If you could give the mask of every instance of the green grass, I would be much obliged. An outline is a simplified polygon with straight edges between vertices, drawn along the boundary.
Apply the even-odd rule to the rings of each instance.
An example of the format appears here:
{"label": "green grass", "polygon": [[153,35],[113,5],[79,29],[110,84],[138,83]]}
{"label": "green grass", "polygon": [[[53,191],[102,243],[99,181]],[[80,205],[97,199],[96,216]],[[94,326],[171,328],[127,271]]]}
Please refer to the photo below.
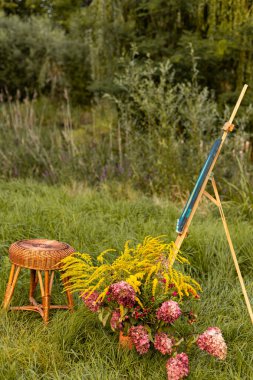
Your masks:
{"label": "green grass", "polygon": [[[121,249],[126,240],[140,241],[147,235],[167,234],[169,239],[175,239],[175,224],[181,210],[181,206],[176,206],[164,199],[148,198],[125,187],[115,186],[98,190],[91,190],[75,184],[71,187],[51,187],[33,182],[0,182],[0,218],[1,270],[0,294],[2,299],[10,267],[7,254],[10,243],[19,239],[41,237],[66,241],[80,251],[86,251],[95,255],[107,247]],[[117,380],[166,379],[165,365],[166,359],[153,351],[142,358],[133,351],[125,351],[118,348],[118,338],[108,329],[103,329],[97,320],[76,298],[76,311],[72,314],[62,311],[52,313],[49,326],[45,328],[38,314],[26,312],[0,313],[0,379],[6,380],[15,379],[66,379]],[[182,247],[188,254],[192,263],[191,272],[202,285],[204,290],[200,302],[195,303],[200,320],[195,329],[202,332],[207,326],[219,326],[222,330],[228,346],[228,356],[226,362],[221,362],[196,349],[190,353],[191,373],[189,379],[205,380],[212,379],[253,379],[253,330],[241,292],[218,213],[213,207],[209,210],[205,202],[194,219],[189,237]],[[225,210],[233,239],[252,304],[253,304],[253,247],[252,222],[242,217],[239,210],[226,206]],[[29,276],[28,271],[22,270],[12,303],[19,304],[25,303],[28,294]],[[57,302],[65,298],[56,279],[52,302]]]}

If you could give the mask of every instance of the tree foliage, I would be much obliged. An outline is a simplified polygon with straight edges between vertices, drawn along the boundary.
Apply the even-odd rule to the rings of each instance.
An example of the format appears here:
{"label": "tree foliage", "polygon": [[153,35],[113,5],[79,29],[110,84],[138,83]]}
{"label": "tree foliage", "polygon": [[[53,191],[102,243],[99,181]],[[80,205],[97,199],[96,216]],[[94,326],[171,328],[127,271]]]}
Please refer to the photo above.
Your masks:
{"label": "tree foliage", "polygon": [[81,102],[88,101],[90,95],[87,88],[90,80],[90,73],[88,57],[88,49],[84,40],[65,35],[64,31],[57,27],[53,26],[49,19],[34,17],[30,17],[29,20],[24,21],[16,16],[10,17],[0,17],[0,63],[0,87],[14,96],[18,89],[23,95],[24,91],[31,93],[36,92],[56,96],[63,92],[65,88],[69,89],[74,99]]}
{"label": "tree foliage", "polygon": [[[32,61],[35,67],[34,59],[40,61],[42,54],[46,61],[55,61],[51,55],[61,55],[57,62],[65,79],[70,85],[73,97],[80,101],[91,99],[93,93],[113,92],[112,79],[115,73],[121,70],[121,57],[129,54],[130,47],[134,44],[138,49],[140,62],[147,54],[153,59],[159,62],[170,59],[175,69],[178,82],[190,78],[191,61],[188,47],[191,42],[198,60],[199,78],[201,85],[214,89],[224,101],[233,100],[233,96],[244,82],[252,84],[252,38],[253,4],[252,0],[199,0],[92,0],[6,0],[1,2],[1,7],[7,17],[1,17],[3,46],[0,50],[3,66],[11,66],[4,72],[9,75],[8,85],[13,89],[17,88],[22,84],[29,88],[39,79],[38,68],[29,69],[30,75],[23,75],[26,61]],[[44,32],[48,37],[43,39],[36,29],[36,18],[45,17]],[[21,27],[21,21],[11,21],[13,15],[17,15],[25,20]],[[45,44],[45,39],[50,45],[54,39],[54,53]],[[52,35],[55,31],[62,36],[56,40]],[[6,55],[6,45],[13,51]],[[7,84],[2,75],[1,86]],[[81,95],[82,91],[86,92],[85,97]],[[18,51],[14,51],[19,44]]]}

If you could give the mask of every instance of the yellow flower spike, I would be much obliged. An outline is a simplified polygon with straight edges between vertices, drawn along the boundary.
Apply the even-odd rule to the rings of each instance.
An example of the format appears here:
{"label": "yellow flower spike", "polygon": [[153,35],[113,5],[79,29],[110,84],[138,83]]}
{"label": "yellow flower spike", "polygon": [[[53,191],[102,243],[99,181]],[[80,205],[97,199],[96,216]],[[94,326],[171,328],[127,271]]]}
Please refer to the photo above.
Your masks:
{"label": "yellow flower spike", "polygon": [[120,305],[120,317],[123,318],[124,316],[124,309],[123,305]]}
{"label": "yellow flower spike", "polygon": [[132,253],[133,249],[132,249],[129,247],[130,241],[129,239],[128,242],[127,240],[124,246],[124,254],[129,255]]}
{"label": "yellow flower spike", "polygon": [[99,301],[103,301],[109,289],[109,285],[108,287],[106,287],[102,293],[101,292],[97,299]]}
{"label": "yellow flower spike", "polygon": [[147,276],[145,283],[145,288],[147,288],[147,286],[148,286],[152,275],[155,271],[156,270],[156,266],[152,266]]}
{"label": "yellow flower spike", "polygon": [[162,263],[163,262],[159,261],[156,267],[156,269],[155,273],[157,274],[159,271],[161,267]]}
{"label": "yellow flower spike", "polygon": [[153,281],[152,290],[152,294],[155,298],[156,289],[158,284],[158,280],[156,277]]}
{"label": "yellow flower spike", "polygon": [[101,263],[102,265],[104,261],[104,256],[109,252],[114,252],[117,250],[113,249],[108,249],[104,251],[97,257],[97,261]]}
{"label": "yellow flower spike", "polygon": [[189,287],[188,285],[188,287],[186,286],[184,290],[186,296],[189,297],[189,295],[190,295],[188,291]]}
{"label": "yellow flower spike", "polygon": [[138,297],[135,297],[135,299],[137,302],[142,308],[143,310],[144,308],[144,306]]}
{"label": "yellow flower spike", "polygon": [[97,284],[92,288],[92,294],[95,290],[99,289],[100,286],[104,283],[105,279],[104,277],[102,278],[101,278]]}
{"label": "yellow flower spike", "polygon": [[136,293],[140,293],[141,280],[140,282],[138,279],[138,278],[142,279],[143,275],[143,273],[137,273],[136,275],[132,275],[126,279],[126,282],[130,285],[132,286]]}

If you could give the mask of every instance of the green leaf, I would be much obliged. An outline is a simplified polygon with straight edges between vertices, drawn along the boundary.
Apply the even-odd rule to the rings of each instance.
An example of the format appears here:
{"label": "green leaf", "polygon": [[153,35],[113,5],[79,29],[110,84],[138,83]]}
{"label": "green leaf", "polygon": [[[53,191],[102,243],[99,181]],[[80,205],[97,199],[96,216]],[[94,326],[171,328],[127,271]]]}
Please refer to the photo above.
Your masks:
{"label": "green leaf", "polygon": [[101,323],[103,323],[103,314],[104,310],[102,309],[98,314],[98,318]]}
{"label": "green leaf", "polygon": [[111,312],[107,312],[106,314],[102,319],[102,323],[105,328],[105,326],[106,324],[110,315],[111,315]]}

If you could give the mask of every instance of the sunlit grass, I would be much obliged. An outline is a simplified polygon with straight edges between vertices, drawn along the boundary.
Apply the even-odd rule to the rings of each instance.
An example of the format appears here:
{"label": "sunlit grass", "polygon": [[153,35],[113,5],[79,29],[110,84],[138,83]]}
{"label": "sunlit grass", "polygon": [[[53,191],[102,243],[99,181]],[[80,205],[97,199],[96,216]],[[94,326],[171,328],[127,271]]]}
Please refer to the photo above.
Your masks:
{"label": "sunlit grass", "polygon": [[[125,191],[117,186],[97,191],[74,185],[70,187],[48,187],[31,181],[25,182],[12,181],[0,183],[0,243],[2,248],[0,294],[2,299],[10,267],[7,254],[10,243],[19,239],[40,237],[65,241],[72,245],[77,250],[95,255],[106,248],[122,249],[125,240],[141,241],[147,235],[156,236],[166,234],[169,240],[175,239],[175,224],[182,208],[172,204],[165,199],[151,199],[129,190]],[[95,317],[88,312],[76,296],[76,311],[72,314],[64,311],[52,312],[49,327],[44,326],[38,314],[26,312],[0,313],[0,379],[57,379],[90,380],[147,379],[157,380],[166,379],[165,365],[166,359],[153,351],[142,358],[133,351],[125,351],[118,348],[118,338],[108,329],[103,329]],[[191,373],[189,378],[198,380],[207,379],[253,379],[253,331],[219,217],[218,213],[212,206],[210,211],[205,203],[200,212],[195,216],[190,235],[181,248],[187,252],[192,263],[191,271],[204,289],[200,302],[195,303],[200,320],[195,328],[201,332],[208,326],[220,326],[228,345],[228,356],[226,362],[221,362],[196,349],[190,353]],[[236,211],[226,207],[226,213],[232,236],[246,284],[250,299],[253,305],[253,251],[252,220],[239,220]],[[29,283],[29,272],[22,270],[12,303],[19,304],[26,302]],[[54,302],[65,299],[57,277],[53,294]]]}

